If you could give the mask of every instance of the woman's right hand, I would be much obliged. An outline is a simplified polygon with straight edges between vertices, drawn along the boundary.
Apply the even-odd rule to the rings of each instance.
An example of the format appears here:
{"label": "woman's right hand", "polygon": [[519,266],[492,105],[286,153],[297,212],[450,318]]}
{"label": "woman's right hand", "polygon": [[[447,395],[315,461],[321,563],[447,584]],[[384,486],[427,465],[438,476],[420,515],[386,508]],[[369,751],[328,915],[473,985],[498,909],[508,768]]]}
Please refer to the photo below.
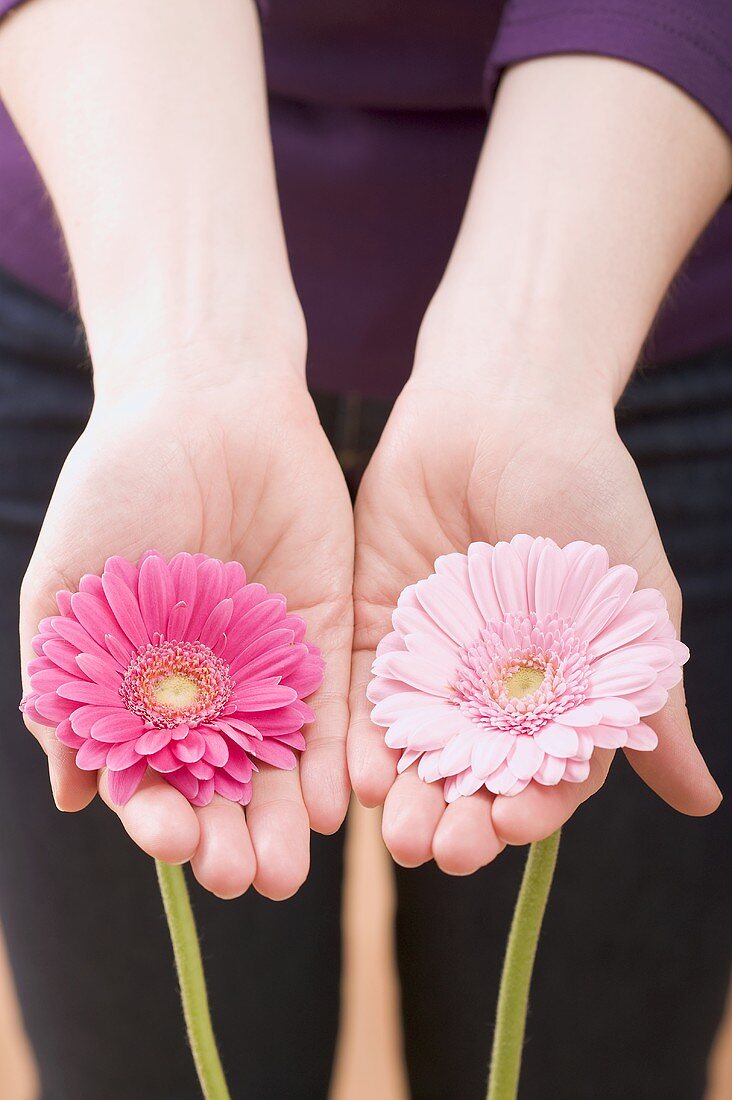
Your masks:
{"label": "woman's right hand", "polygon": [[[199,883],[221,897],[235,897],[253,883],[260,893],[277,900],[293,894],[305,879],[309,864],[309,825],[321,832],[334,832],[345,815],[349,793],[345,761],[346,705],[352,632],[353,524],[348,492],[301,376],[263,363],[235,365],[224,381],[215,383],[202,371],[188,371],[173,383],[161,363],[150,363],[146,372],[125,391],[98,395],[90,422],[70,454],[60,476],[21,590],[21,637],[23,668],[32,656],[30,643],[42,618],[55,612],[55,592],[76,587],[82,574],[100,570],[107,557],[117,553],[134,561],[149,547],[170,556],[183,549],[243,563],[249,577],[287,595],[289,608],[307,619],[309,640],[320,647],[326,662],[325,683],[311,701],[316,717],[299,772],[260,769],[247,810],[218,798],[208,807],[195,809],[159,776],[150,774],[126,805],[115,809],[129,835],[150,855],[172,863],[190,860]],[[52,730],[27,722],[48,756],[51,784],[59,810],[81,810],[98,792],[111,807],[105,774],[77,770],[73,751],[58,743]]]}

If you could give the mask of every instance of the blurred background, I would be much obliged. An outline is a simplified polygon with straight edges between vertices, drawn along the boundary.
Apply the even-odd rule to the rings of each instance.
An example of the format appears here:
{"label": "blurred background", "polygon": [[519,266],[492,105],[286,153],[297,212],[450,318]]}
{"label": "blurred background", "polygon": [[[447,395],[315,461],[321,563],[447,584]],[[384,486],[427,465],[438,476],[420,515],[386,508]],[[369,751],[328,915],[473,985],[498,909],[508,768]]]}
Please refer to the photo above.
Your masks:
{"label": "blurred background", "polygon": [[[402,1056],[393,942],[394,895],[390,860],[380,838],[380,810],[366,810],[354,803],[350,813],[346,860],[346,885],[343,910],[345,959],[340,1039],[329,1100],[407,1100],[408,1094]],[[40,1085],[15,998],[8,961],[0,940],[0,1100],[41,1100]],[[732,1012],[728,1010],[710,1056],[709,1086],[705,1100],[732,1100]]]}

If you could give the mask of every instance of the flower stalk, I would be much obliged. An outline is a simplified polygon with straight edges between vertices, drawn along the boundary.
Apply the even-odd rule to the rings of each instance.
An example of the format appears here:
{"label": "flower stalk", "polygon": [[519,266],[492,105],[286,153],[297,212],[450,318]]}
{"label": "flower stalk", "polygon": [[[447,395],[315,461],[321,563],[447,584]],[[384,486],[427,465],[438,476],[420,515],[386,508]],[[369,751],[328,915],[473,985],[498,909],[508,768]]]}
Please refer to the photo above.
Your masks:
{"label": "flower stalk", "polygon": [[509,934],[500,984],[487,1095],[487,1100],[517,1100],[529,991],[539,935],[556,864],[560,837],[560,829],[545,839],[531,844]]}
{"label": "flower stalk", "polygon": [[199,944],[188,892],[182,867],[155,860],[157,875],[170,933],[179,981],[184,1016],[190,1045],[204,1100],[230,1100],[230,1095],[222,1067],[212,1027]]}

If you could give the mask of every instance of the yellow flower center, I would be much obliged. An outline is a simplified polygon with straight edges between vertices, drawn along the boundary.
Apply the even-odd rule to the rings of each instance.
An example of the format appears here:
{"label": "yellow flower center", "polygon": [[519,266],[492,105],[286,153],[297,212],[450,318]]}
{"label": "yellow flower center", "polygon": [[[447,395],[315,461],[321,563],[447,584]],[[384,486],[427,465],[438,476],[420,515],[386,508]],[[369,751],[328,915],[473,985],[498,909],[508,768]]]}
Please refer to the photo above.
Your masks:
{"label": "yellow flower center", "polygon": [[194,705],[198,697],[199,691],[199,686],[196,681],[188,677],[174,674],[162,678],[152,686],[152,694],[159,705],[183,711]]}
{"label": "yellow flower center", "polygon": [[510,699],[520,699],[535,692],[544,681],[544,674],[543,670],[528,666],[522,666],[510,675],[505,683],[506,691]]}

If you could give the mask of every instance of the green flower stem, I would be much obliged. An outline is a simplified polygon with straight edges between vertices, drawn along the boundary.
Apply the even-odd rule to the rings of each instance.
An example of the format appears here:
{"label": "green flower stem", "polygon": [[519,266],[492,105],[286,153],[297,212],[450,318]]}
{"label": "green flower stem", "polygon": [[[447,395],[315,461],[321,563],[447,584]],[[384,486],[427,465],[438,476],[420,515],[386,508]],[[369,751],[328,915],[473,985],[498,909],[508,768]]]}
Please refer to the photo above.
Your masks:
{"label": "green flower stem", "polygon": [[556,864],[560,835],[559,830],[546,839],[531,844],[513,917],[505,955],[498,1000],[487,1096],[487,1100],[517,1100],[529,992],[538,939]]}
{"label": "green flower stem", "polygon": [[203,1096],[207,1100],[231,1100],[221,1064],[212,1027],[198,937],[182,867],[168,864],[155,860],[157,875],[170,933],[179,980],[184,1015],[191,1049]]}

